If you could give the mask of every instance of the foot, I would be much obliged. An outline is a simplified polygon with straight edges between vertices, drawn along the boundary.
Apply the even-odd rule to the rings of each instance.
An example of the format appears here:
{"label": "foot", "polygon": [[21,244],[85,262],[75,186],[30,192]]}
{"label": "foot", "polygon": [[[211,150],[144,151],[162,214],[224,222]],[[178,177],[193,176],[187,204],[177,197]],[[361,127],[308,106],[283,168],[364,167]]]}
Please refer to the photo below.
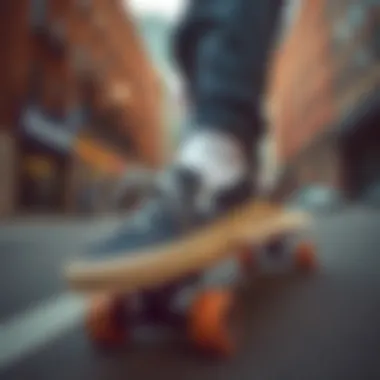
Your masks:
{"label": "foot", "polygon": [[134,212],[121,228],[110,236],[92,245],[85,256],[85,260],[106,260],[143,250],[151,246],[155,246],[178,240],[199,228],[214,221],[233,208],[237,207],[247,200],[252,194],[251,182],[246,178],[236,183],[227,190],[213,193],[208,199],[202,192],[201,178],[197,174],[186,168],[172,168],[158,178],[154,194]]}
{"label": "foot", "polygon": [[188,141],[182,148],[175,167],[169,169],[158,178],[156,194],[140,208],[121,229],[105,240],[90,249],[90,257],[108,258],[119,254],[124,255],[130,251],[135,252],[151,246],[155,246],[177,240],[205,224],[210,223],[232,208],[246,201],[252,194],[252,182],[248,162],[239,144],[229,136],[208,132],[197,135]]}

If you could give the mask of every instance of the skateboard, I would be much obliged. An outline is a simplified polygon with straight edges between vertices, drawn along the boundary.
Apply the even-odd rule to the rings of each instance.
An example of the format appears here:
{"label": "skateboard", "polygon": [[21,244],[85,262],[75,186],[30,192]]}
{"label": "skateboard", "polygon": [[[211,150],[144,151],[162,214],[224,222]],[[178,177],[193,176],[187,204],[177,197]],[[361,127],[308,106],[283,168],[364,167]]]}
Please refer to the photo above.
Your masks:
{"label": "skateboard", "polygon": [[258,268],[259,258],[269,258],[275,261],[284,256],[289,257],[293,268],[303,271],[309,271],[316,267],[315,251],[312,242],[308,239],[299,237],[299,232],[309,229],[311,220],[310,215],[300,212],[286,210],[280,205],[262,201],[254,201],[242,208],[233,211],[222,219],[182,240],[146,251],[128,255],[121,259],[93,264],[76,262],[65,268],[65,275],[69,285],[74,291],[91,294],[85,322],[89,339],[99,346],[112,347],[123,345],[133,339],[133,331],[142,326],[165,326],[184,334],[192,344],[201,351],[223,356],[233,355],[238,345],[233,332],[234,328],[232,323],[236,301],[236,293],[238,286],[251,277]]}

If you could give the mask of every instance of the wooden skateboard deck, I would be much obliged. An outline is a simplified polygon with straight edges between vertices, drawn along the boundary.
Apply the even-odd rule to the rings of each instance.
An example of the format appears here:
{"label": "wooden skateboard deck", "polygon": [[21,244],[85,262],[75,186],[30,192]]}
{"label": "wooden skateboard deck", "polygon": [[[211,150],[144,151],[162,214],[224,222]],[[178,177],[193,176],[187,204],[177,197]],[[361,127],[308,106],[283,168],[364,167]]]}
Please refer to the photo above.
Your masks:
{"label": "wooden skateboard deck", "polygon": [[65,268],[65,276],[70,286],[74,291],[89,292],[130,293],[154,288],[180,279],[189,275],[203,271],[215,265],[222,260],[234,255],[242,247],[252,244],[261,244],[279,234],[283,234],[307,227],[312,220],[307,213],[286,210],[280,205],[269,202],[256,200],[232,212],[213,224],[175,242],[126,255],[122,258],[112,259],[94,263],[88,262],[74,262]]}

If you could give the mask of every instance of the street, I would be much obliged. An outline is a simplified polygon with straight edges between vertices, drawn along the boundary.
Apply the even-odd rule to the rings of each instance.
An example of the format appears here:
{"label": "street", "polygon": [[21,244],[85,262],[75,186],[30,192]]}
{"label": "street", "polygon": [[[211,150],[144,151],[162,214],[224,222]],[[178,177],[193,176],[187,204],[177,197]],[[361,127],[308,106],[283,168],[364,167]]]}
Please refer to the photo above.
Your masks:
{"label": "street", "polygon": [[380,379],[380,273],[380,211],[358,205],[346,209],[338,214],[321,217],[317,220],[314,231],[321,266],[317,274],[306,277],[293,276],[262,279],[252,284],[244,293],[244,325],[246,338],[238,355],[230,361],[209,361],[190,352],[183,343],[170,340],[147,345],[140,343],[112,354],[96,352],[87,341],[82,330],[83,302],[67,292],[60,273],[62,263],[77,252],[84,242],[119,225],[117,220],[102,221],[93,225],[57,226],[24,227],[23,234],[17,234],[17,228],[0,234],[0,250],[3,260],[0,279],[0,376],[2,380],[33,379],[108,379],[189,379],[260,379],[289,380]]}

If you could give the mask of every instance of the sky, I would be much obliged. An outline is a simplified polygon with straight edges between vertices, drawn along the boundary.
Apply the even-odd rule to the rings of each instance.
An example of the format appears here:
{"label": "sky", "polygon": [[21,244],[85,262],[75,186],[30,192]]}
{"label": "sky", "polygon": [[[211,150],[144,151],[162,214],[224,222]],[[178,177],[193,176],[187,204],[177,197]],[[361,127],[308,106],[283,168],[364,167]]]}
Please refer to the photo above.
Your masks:
{"label": "sky", "polygon": [[126,3],[129,3],[130,8],[138,15],[145,14],[153,13],[164,17],[169,20],[174,20],[178,17],[182,10],[186,0],[125,0]]}

